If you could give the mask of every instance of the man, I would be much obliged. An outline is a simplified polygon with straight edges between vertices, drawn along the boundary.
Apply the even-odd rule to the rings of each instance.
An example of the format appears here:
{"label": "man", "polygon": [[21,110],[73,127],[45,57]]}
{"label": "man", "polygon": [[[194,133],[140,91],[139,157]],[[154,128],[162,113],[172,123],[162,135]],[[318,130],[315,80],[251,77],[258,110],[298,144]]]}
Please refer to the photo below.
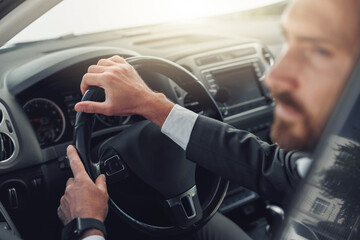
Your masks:
{"label": "man", "polygon": [[[358,0],[294,0],[283,16],[282,22],[286,43],[283,53],[267,76],[265,82],[270,89],[276,105],[273,124],[271,128],[271,136],[278,145],[268,145],[246,132],[234,129],[227,125],[190,112],[169,101],[163,94],[154,92],[146,86],[135,70],[121,58],[116,56],[100,60],[97,65],[91,66],[83,78],[81,88],[82,94],[91,84],[105,89],[106,101],[102,103],[82,102],[75,105],[75,110],[79,112],[100,113],[108,115],[126,115],[137,114],[142,115],[159,126],[164,133],[186,150],[187,158],[207,168],[217,170],[222,175],[258,192],[264,197],[281,202],[286,194],[292,191],[302,174],[298,154],[292,150],[307,151],[318,138],[346,82],[359,50],[359,16],[360,5]],[[70,179],[58,210],[59,216],[65,224],[75,217],[92,217],[103,221],[106,215],[106,209],[99,207],[98,202],[103,202],[107,200],[104,176],[100,176],[93,185],[84,172],[78,174],[81,164],[73,147],[69,147],[68,154],[74,173],[74,179]],[[78,205],[77,197],[84,195],[97,196],[96,200],[82,201],[82,206]],[[96,234],[95,230],[90,230],[87,235]],[[244,239],[248,239],[245,235],[241,235]],[[89,187],[82,188],[83,184]],[[203,137],[205,131],[207,136]]]}

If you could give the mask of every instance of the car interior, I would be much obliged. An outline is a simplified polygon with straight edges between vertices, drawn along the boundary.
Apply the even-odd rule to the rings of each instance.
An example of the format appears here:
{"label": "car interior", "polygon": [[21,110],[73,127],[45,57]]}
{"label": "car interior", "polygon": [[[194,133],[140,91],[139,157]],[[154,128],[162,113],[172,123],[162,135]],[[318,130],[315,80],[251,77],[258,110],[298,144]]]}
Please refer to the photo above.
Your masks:
{"label": "car interior", "polygon": [[[60,239],[62,224],[56,215],[59,201],[64,192],[66,180],[72,175],[66,155],[66,146],[76,143],[74,128],[78,119],[73,106],[81,100],[80,83],[89,66],[97,63],[99,59],[119,55],[132,63],[147,84],[155,91],[162,92],[174,102],[197,113],[216,118],[237,128],[246,130],[256,135],[261,139],[270,143],[269,131],[273,118],[274,104],[263,81],[266,72],[280,53],[283,40],[281,34],[280,19],[288,1],[279,2],[245,11],[195,19],[189,22],[156,24],[77,35],[66,35],[59,38],[13,44],[0,50],[0,227],[8,229],[23,239]],[[121,207],[122,217],[112,207],[105,223],[108,231],[108,239],[149,239],[168,238],[172,234],[182,236],[188,232],[170,227],[175,225],[169,217],[160,192],[130,170],[125,169],[113,185],[109,185],[109,195]],[[277,206],[238,184],[230,182],[199,166],[194,166],[195,178],[200,204],[208,218],[217,210],[231,219],[243,229],[254,239],[269,239],[271,226],[282,217],[280,209],[286,206]],[[107,140],[116,138],[117,134],[129,131],[131,126],[142,126],[145,119],[140,116],[108,116],[96,114],[93,119],[87,138],[93,156],[101,152]],[[156,158],[160,152],[170,151],[159,136],[141,143],[146,150],[142,153],[150,158]],[[174,67],[172,71],[161,71],[161,64]],[[131,218],[142,222],[143,228],[131,223]],[[109,175],[119,170],[108,167]],[[150,233],[146,233],[147,226],[152,226]],[[190,76],[192,84],[186,81],[186,76]],[[157,229],[161,229],[162,234],[156,234]]]}

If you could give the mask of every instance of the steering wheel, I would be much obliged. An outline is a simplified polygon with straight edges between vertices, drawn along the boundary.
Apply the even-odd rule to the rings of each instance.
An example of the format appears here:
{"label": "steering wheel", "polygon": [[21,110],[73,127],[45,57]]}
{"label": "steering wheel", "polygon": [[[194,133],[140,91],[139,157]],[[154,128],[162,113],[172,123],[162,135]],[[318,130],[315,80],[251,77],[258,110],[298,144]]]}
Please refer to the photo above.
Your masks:
{"label": "steering wheel", "polygon": [[[196,164],[186,159],[184,150],[163,134],[158,126],[146,120],[134,124],[115,136],[102,143],[97,152],[97,156],[92,158],[90,148],[91,133],[94,122],[94,114],[82,113],[77,113],[75,127],[75,145],[89,175],[93,180],[101,173],[105,174],[108,184],[115,184],[121,182],[131,174],[134,174],[144,182],[160,193],[166,206],[166,211],[172,221],[172,226],[160,226],[142,221],[131,216],[109,195],[109,206],[125,221],[137,229],[155,236],[169,236],[180,235],[195,231],[206,223],[217,211],[225,196],[228,185],[228,181],[218,177],[214,184],[213,192],[204,205],[200,204],[195,178]],[[192,74],[181,66],[162,58],[139,56],[125,59],[140,73],[159,73],[171,79],[191,95],[195,96],[202,107],[205,115],[222,121],[222,116],[215,102],[202,83]],[[82,101],[101,101],[105,98],[103,89],[96,87],[90,87],[83,96]]]}

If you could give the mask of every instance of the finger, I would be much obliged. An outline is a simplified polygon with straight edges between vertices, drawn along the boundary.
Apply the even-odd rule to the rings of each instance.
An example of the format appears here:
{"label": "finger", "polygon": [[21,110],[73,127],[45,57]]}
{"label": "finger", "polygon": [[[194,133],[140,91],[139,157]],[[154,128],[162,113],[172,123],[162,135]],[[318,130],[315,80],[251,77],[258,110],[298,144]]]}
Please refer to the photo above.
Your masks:
{"label": "finger", "polygon": [[116,63],[126,63],[125,59],[117,55],[113,56],[108,59]]}
{"label": "finger", "polygon": [[102,73],[106,70],[104,66],[96,65],[91,65],[88,69],[88,73]]}
{"label": "finger", "polygon": [[63,195],[60,200],[60,204],[59,208],[63,211],[63,209],[67,209],[68,205],[67,201],[66,200],[65,195]]}
{"label": "finger", "polygon": [[66,183],[66,187],[72,184],[73,184],[74,180],[74,178],[69,178]]}
{"label": "finger", "polygon": [[97,65],[102,66],[110,66],[114,65],[114,62],[109,59],[100,59],[97,64]]}
{"label": "finger", "polygon": [[86,175],[85,176],[89,177],[86,172],[83,164],[81,161],[76,149],[71,145],[69,145],[67,149],[67,155],[69,159],[71,169],[75,178],[82,176]]}
{"label": "finger", "polygon": [[106,110],[106,103],[102,102],[84,101],[82,102],[78,102],[75,106],[75,111],[77,112],[96,113],[105,114],[105,116],[108,112]]}
{"label": "finger", "polygon": [[65,226],[69,221],[67,219],[66,215],[60,205],[57,210],[57,213],[59,218],[62,222]]}
{"label": "finger", "polygon": [[58,217],[59,215],[59,218],[62,213],[60,205],[57,209]]}
{"label": "finger", "polygon": [[87,73],[83,76],[82,81],[80,87],[82,94],[84,94],[86,90],[87,90],[89,86],[94,86],[103,87],[102,82],[102,75],[98,73]]}
{"label": "finger", "polygon": [[57,210],[58,217],[59,217],[62,222],[64,222],[64,215],[60,206],[59,206]]}
{"label": "finger", "polygon": [[104,191],[107,191],[106,180],[106,178],[104,174],[100,174],[102,175],[99,175],[96,179],[95,183],[98,187],[100,189]]}

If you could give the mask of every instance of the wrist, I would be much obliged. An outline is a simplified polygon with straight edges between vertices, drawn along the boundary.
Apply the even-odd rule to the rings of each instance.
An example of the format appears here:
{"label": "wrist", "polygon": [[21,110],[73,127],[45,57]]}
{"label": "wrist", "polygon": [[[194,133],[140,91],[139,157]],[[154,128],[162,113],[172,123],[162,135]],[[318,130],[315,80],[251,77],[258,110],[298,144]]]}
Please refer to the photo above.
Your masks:
{"label": "wrist", "polygon": [[89,229],[85,231],[78,239],[79,240],[83,239],[87,237],[96,235],[99,236],[105,237],[103,232],[97,229]]}
{"label": "wrist", "polygon": [[153,92],[153,94],[149,96],[145,102],[145,107],[144,112],[140,115],[142,115],[146,118],[160,127],[163,125],[167,117],[171,111],[175,104],[168,99],[166,97],[163,93],[159,93]]}
{"label": "wrist", "polygon": [[65,225],[62,231],[61,238],[63,240],[76,240],[91,236],[92,235],[97,235],[101,236],[106,237],[106,231],[105,226],[103,222],[96,219],[90,218],[81,218],[77,217],[75,218]]}

